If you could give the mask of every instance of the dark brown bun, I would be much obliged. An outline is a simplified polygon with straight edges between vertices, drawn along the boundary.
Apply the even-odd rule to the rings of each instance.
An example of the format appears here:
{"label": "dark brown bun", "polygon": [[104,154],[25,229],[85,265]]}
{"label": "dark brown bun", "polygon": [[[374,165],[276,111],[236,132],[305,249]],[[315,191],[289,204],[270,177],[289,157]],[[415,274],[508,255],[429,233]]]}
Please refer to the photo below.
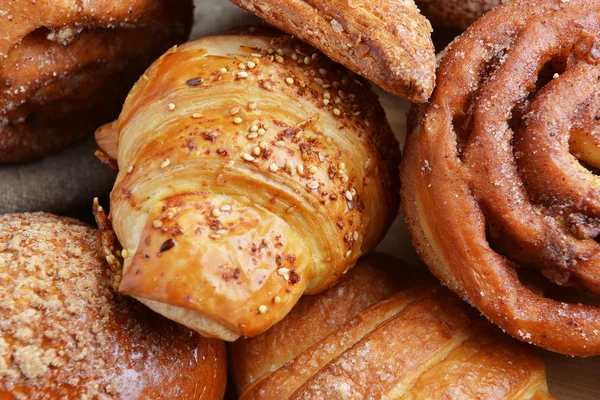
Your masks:
{"label": "dark brown bun", "polygon": [[42,213],[0,215],[0,398],[35,399],[73,398],[156,399],[219,399],[223,397],[226,379],[225,349],[222,342],[206,339],[152,312],[134,300],[115,295],[111,286],[111,271],[97,250],[96,230],[75,220]]}

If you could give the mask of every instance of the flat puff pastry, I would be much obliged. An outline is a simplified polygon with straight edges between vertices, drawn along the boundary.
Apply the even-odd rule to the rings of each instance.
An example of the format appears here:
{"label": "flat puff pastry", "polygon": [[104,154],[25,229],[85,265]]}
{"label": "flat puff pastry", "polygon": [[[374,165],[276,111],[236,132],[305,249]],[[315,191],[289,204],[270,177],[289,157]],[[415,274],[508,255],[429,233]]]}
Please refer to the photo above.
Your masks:
{"label": "flat puff pastry", "polygon": [[121,292],[135,297],[157,311],[208,336],[234,340],[241,335],[251,336],[261,333],[285,316],[304,292],[315,293],[327,288],[379,242],[397,213],[399,148],[379,103],[368,82],[350,73],[304,43],[272,30],[270,34],[213,36],[188,43],[166,53],[146,72],[128,96],[118,122],[97,130],[98,143],[117,160],[120,171],[111,196],[112,226],[129,257],[125,259]]}
{"label": "flat puff pastry", "polygon": [[191,399],[214,400],[223,398],[226,381],[226,360],[224,343],[213,339],[207,339],[156,314],[135,300],[117,295],[111,287],[113,276],[97,243],[97,230],[76,220],[43,213],[11,214],[0,216],[0,399],[116,399],[125,400],[148,399]]}
{"label": "flat puff pastry", "polygon": [[256,15],[271,24],[309,43],[337,62],[377,84],[387,91],[416,102],[424,102],[429,98],[435,83],[435,52],[431,38],[431,24],[419,11],[412,0],[274,0],[231,0],[235,4]]}
{"label": "flat puff pastry", "polygon": [[137,78],[152,61],[171,46],[186,39],[191,27],[193,3],[189,0],[90,0],[86,1],[64,0],[13,0],[0,3],[0,88],[0,163],[32,160],[62,149],[90,134],[98,125],[115,118],[127,93]]}
{"label": "flat puff pastry", "polygon": [[[419,399],[553,399],[548,395],[544,364],[523,345],[506,336],[473,312],[471,308],[429,276],[416,275],[398,261],[378,254],[365,258],[335,286],[320,295],[303,297],[287,317],[267,332],[254,338],[240,340],[230,345],[229,352],[234,380],[241,400],[262,399],[396,399],[400,400]],[[408,272],[409,277],[399,278]]]}

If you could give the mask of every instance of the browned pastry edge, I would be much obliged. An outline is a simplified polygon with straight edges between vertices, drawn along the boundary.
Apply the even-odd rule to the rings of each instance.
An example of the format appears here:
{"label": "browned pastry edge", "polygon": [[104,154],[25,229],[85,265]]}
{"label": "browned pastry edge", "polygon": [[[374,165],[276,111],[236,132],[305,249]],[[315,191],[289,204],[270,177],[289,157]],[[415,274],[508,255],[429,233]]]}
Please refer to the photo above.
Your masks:
{"label": "browned pastry edge", "polygon": [[373,81],[387,91],[416,102],[424,102],[430,97],[435,81],[435,61],[434,50],[430,35],[431,27],[426,19],[420,13],[412,1],[395,2],[390,0],[378,1],[361,1],[351,4],[344,0],[231,0],[235,4],[256,15],[272,25],[306,41],[340,64]]}
{"label": "browned pastry edge", "polygon": [[222,399],[226,381],[225,349],[222,342],[206,339],[154,313],[136,301],[116,295],[110,287],[112,271],[108,269],[95,240],[97,230],[76,220],[43,213],[28,214],[9,214],[0,216],[0,399],[75,398],[162,399],[167,398]]}

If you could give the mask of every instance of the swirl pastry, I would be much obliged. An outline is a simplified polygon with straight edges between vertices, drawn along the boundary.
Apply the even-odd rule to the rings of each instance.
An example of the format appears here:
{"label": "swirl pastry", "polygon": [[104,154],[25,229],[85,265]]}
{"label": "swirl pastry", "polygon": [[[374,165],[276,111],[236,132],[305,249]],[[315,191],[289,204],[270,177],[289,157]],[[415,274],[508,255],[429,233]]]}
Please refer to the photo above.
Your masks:
{"label": "swirl pastry", "polygon": [[557,352],[574,355],[600,355],[600,310],[591,299],[586,306],[554,295],[558,286],[543,287],[546,283],[583,288],[592,293],[600,294],[600,246],[596,240],[600,231],[599,196],[600,184],[595,171],[600,167],[598,125],[600,110],[600,68],[599,63],[600,1],[537,0],[533,1],[512,1],[486,14],[448,48],[438,70],[438,84],[430,103],[422,109],[408,142],[402,171],[403,187],[403,205],[414,243],[431,270],[449,286],[513,336]]}
{"label": "swirl pastry", "polygon": [[509,0],[471,0],[467,1],[463,0],[415,0],[417,5],[425,16],[436,26],[443,26],[461,29],[465,29],[469,26],[481,16],[500,4],[507,2]]}
{"label": "swirl pastry", "polygon": [[497,399],[552,399],[547,390],[544,364],[521,344],[507,337],[477,315],[449,291],[430,278],[403,280],[389,271],[397,270],[399,262],[382,256],[365,258],[335,286],[320,295],[303,297],[288,316],[270,330],[255,338],[239,340],[229,346],[233,375],[241,400],[267,399],[457,399],[462,398]]}
{"label": "swirl pastry", "polygon": [[412,0],[399,1],[391,0],[372,1],[368,0],[231,0],[235,4],[256,15],[271,24],[311,44],[331,58],[364,77],[368,78],[387,91],[416,102],[424,102],[429,98],[435,83],[435,53],[431,38],[431,27],[428,21],[419,11]]}
{"label": "swirl pastry", "polygon": [[0,6],[0,23],[2,30],[0,43],[0,163],[31,160],[61,149],[89,134],[92,129],[116,116],[128,90],[143,71],[153,60],[174,44],[186,39],[191,26],[193,4],[191,0],[160,0],[90,1],[80,2],[64,0],[42,1],[17,0],[3,2]]}
{"label": "swirl pastry", "polygon": [[226,374],[225,348],[222,342],[204,338],[155,314],[134,300],[115,295],[111,287],[111,272],[96,245],[96,230],[75,220],[42,213],[30,214],[11,214],[0,216],[0,399],[165,399],[222,399],[225,390]]}
{"label": "swirl pastry", "polygon": [[232,340],[261,333],[285,316],[303,293],[316,293],[327,288],[379,242],[396,215],[399,195],[397,171],[399,148],[376,96],[367,82],[353,75],[299,41],[273,31],[262,34],[245,34],[208,37],[170,50],[147,71],[129,94],[118,122],[97,131],[97,138],[104,151],[116,158],[120,171],[111,196],[112,226],[127,253],[119,292],[134,296],[158,312],[208,336]]}

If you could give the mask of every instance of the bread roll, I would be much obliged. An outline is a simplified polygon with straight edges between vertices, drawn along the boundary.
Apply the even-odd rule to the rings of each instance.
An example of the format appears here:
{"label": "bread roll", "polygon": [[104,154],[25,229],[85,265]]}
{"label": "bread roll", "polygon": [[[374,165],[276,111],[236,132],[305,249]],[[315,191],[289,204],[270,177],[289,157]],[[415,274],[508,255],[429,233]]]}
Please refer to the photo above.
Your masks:
{"label": "bread roll", "polygon": [[97,230],[72,219],[41,213],[29,214],[11,214],[0,216],[0,398],[5,399],[222,399],[225,387],[226,377],[225,349],[222,342],[206,339],[154,313],[136,301],[116,295],[111,288],[113,274],[100,254],[96,238]]}
{"label": "bread roll", "polygon": [[414,0],[425,16],[431,21],[434,26],[443,26],[461,29],[465,29],[469,26],[484,14],[500,4],[507,2],[509,0]]}
{"label": "bread roll", "polygon": [[35,159],[62,149],[89,134],[99,125],[117,116],[123,100],[134,82],[149,64],[172,45],[185,40],[191,27],[193,2],[189,0],[92,0],[82,2],[73,0],[11,0],[0,4],[0,88],[0,163],[15,162]]}
{"label": "bread roll", "polygon": [[[437,86],[429,104],[421,109],[409,134],[402,171],[402,203],[414,243],[423,259],[440,279],[513,336],[556,352],[572,355],[600,355],[600,308],[596,297],[600,292],[600,181],[597,174],[600,163],[598,124],[600,113],[600,68],[598,48],[600,37],[600,1],[513,0],[489,12],[450,45],[440,63]],[[573,296],[583,290],[593,295]]]}
{"label": "bread roll", "polygon": [[136,297],[156,311],[208,336],[231,340],[261,333],[285,316],[304,292],[315,293],[326,289],[354,264],[360,255],[371,250],[383,236],[397,213],[399,148],[377,98],[366,81],[353,75],[305,44],[279,32],[215,36],[187,43],[166,53],[142,77],[128,97],[118,122],[97,131],[98,143],[117,160],[120,171],[111,196],[112,226],[128,255],[119,292]]}
{"label": "bread roll", "polygon": [[260,399],[431,399],[552,399],[547,390],[544,364],[528,348],[504,335],[429,276],[418,277],[397,260],[379,255],[364,259],[334,287],[319,295],[303,297],[289,315],[270,330],[257,337],[238,341],[230,345],[230,356],[233,374],[241,400]]}

